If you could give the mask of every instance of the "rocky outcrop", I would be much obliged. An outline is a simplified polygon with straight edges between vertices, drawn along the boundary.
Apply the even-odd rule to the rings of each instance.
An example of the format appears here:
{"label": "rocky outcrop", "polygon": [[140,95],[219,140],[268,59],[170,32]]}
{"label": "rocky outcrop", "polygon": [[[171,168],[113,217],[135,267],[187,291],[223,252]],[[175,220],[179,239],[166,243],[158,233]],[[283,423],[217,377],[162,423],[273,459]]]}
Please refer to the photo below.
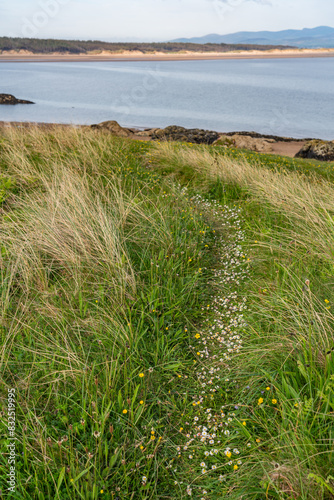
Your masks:
{"label": "rocky outcrop", "polygon": [[237,131],[233,132],[227,132],[222,135],[231,137],[235,135],[242,136],[246,136],[254,138],[265,139],[271,139],[275,142],[298,142],[311,141],[312,139],[310,138],[300,139],[288,137],[271,135],[265,134],[261,134],[253,131],[247,132],[249,131]]}
{"label": "rocky outcrop", "polygon": [[225,135],[220,135],[219,140],[215,141],[214,145],[222,145],[228,147],[234,147],[242,149],[245,149],[261,153],[269,153],[273,151],[272,144],[276,142],[274,139],[270,139],[256,138],[250,136],[235,134],[231,136]]}
{"label": "rocky outcrop", "polygon": [[14,96],[10,94],[0,94],[0,104],[8,105],[25,104],[34,104],[34,102],[30,102],[32,101],[18,99]]}
{"label": "rocky outcrop", "polygon": [[334,161],[334,141],[311,140],[305,144],[295,156],[297,158],[303,158],[314,159],[322,161]]}
{"label": "rocky outcrop", "polygon": [[197,144],[211,144],[219,138],[219,134],[217,132],[204,130],[200,129],[187,129],[183,127],[177,126],[170,126],[163,129],[157,129],[151,136],[153,140],[179,141]]}
{"label": "rocky outcrop", "polygon": [[161,130],[158,128],[154,128],[150,129],[147,129],[139,131],[135,131],[135,135],[139,137],[144,137],[151,138],[153,134],[159,130]]}
{"label": "rocky outcrop", "polygon": [[132,137],[134,134],[132,130],[127,128],[124,128],[119,125],[117,121],[106,121],[101,123],[91,125],[92,130],[93,129],[102,130],[109,132],[113,135],[120,137]]}

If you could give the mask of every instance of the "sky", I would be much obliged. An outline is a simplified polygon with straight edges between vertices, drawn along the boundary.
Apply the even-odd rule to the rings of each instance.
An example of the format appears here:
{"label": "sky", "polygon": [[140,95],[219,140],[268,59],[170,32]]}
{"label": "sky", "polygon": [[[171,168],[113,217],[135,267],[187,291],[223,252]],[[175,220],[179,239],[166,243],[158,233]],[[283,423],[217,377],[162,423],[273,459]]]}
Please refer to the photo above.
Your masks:
{"label": "sky", "polygon": [[248,31],[294,29],[310,28],[323,25],[334,27],[334,0],[0,0],[0,36],[33,37],[40,38],[93,39],[112,41],[166,41],[181,37],[203,36],[211,33],[226,34],[241,31]]}

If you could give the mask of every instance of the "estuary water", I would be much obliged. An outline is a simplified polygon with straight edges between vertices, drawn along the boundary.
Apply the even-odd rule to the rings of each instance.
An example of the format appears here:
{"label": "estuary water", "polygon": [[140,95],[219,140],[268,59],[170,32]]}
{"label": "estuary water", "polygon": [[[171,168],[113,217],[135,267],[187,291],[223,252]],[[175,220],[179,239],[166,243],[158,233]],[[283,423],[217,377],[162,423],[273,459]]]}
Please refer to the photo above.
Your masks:
{"label": "estuary water", "polygon": [[19,98],[35,101],[36,105],[0,106],[0,121],[30,121],[56,123],[91,124],[109,120],[117,120],[122,126],[135,127],[163,127],[169,125],[180,125],[189,128],[203,128],[222,132],[237,131],[248,131],[301,138],[310,137],[334,140],[334,58],[278,59],[175,61],[49,62],[0,62],[0,93],[10,93]]}

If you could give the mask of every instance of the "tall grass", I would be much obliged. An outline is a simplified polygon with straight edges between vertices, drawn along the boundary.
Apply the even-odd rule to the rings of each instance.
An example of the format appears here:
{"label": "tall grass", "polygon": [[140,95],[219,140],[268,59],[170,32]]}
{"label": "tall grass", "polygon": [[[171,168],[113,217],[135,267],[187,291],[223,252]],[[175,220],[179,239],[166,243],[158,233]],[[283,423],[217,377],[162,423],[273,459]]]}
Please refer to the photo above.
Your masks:
{"label": "tall grass", "polygon": [[[2,174],[15,185],[15,193],[8,188],[1,221],[1,292],[2,296],[0,369],[2,382],[2,406],[6,414],[6,390],[13,387],[17,394],[17,423],[16,432],[20,457],[17,461],[17,498],[112,498],[121,495],[131,498],[156,498],[159,479],[159,495],[168,494],[170,479],[167,471],[161,472],[160,467],[171,455],[173,435],[164,430],[175,410],[166,391],[167,382],[175,379],[177,371],[191,362],[187,349],[187,329],[196,319],[196,311],[203,299],[195,292],[201,281],[203,292],[207,286],[198,271],[198,260],[202,258],[205,221],[196,216],[184,218],[186,203],[177,186],[157,185],[156,177],[141,166],[143,151],[142,146],[113,140],[102,135],[74,130],[56,130],[46,134],[36,130],[25,133],[10,129],[1,140]],[[4,490],[6,485],[7,454],[2,456]],[[162,398],[169,411],[167,415],[160,403]],[[2,439],[6,443],[7,433],[3,426]]]}
{"label": "tall grass", "polygon": [[[244,211],[244,225],[248,234],[248,246],[252,251],[253,271],[251,285],[245,293],[248,299],[249,311],[247,319],[249,336],[242,353],[234,359],[234,373],[248,388],[235,396],[248,407],[250,424],[264,442],[252,459],[257,469],[248,469],[240,483],[241,489],[236,489],[235,498],[263,498],[259,492],[252,494],[252,484],[261,484],[270,498],[333,498],[333,412],[334,348],[332,307],[334,298],[333,289],[334,249],[334,187],[332,183],[316,175],[306,177],[301,173],[276,170],[242,160],[237,162],[206,148],[196,148],[184,145],[180,146],[164,143],[152,149],[152,164],[166,175],[179,178],[184,182],[225,201],[241,204]],[[273,404],[267,394],[266,385],[272,394]]]}

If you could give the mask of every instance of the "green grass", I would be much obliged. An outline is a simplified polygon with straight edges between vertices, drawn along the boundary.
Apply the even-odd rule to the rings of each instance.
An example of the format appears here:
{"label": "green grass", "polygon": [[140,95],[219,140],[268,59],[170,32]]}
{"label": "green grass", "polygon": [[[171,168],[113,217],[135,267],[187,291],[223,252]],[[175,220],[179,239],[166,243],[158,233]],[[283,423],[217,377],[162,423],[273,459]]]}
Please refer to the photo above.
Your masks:
{"label": "green grass", "polygon": [[[333,319],[330,308],[333,302],[333,230],[332,165],[200,146],[151,144],[119,139],[92,131],[56,130],[49,132],[8,130],[0,139],[1,253],[0,266],[1,320],[1,463],[2,493],[6,488],[8,468],[7,390],[16,389],[16,490],[10,497],[20,499],[69,498],[170,499],[191,497],[210,499],[333,499],[334,365]],[[216,435],[212,444],[198,436],[204,426]]]}
{"label": "green grass", "polygon": [[330,181],[334,181],[334,162],[323,162],[314,160],[294,158],[270,154],[259,153],[251,151],[233,148],[213,147],[212,150],[218,150],[220,155],[221,154],[235,160],[246,159],[251,164],[259,165],[265,168],[269,168],[283,172],[296,172],[307,176],[311,176],[315,174],[324,178]]}

